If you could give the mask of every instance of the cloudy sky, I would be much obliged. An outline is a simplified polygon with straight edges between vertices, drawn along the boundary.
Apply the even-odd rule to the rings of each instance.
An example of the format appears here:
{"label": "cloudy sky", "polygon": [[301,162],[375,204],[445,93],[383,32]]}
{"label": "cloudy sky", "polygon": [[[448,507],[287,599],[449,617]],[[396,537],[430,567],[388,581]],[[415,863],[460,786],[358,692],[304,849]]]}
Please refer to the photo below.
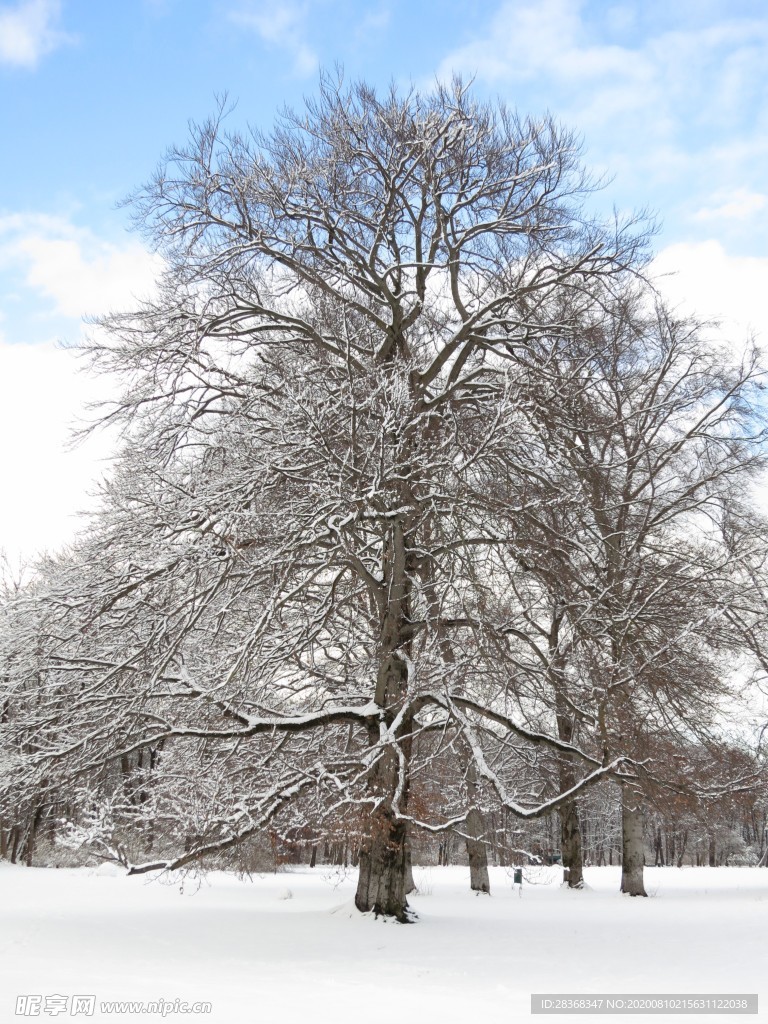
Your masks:
{"label": "cloudy sky", "polygon": [[153,259],[128,230],[128,214],[117,203],[150,176],[167,146],[185,140],[188,122],[206,117],[222,92],[239,101],[234,119],[268,126],[283,103],[296,104],[315,89],[319,68],[340,63],[348,76],[386,85],[392,80],[424,87],[455,71],[475,78],[477,91],[500,96],[526,114],[549,110],[583,136],[587,164],[610,179],[598,202],[608,209],[651,209],[660,221],[656,263],[674,300],[723,319],[724,329],[738,341],[752,329],[768,343],[768,4],[763,0],[635,0],[613,3],[601,0],[203,0],[0,0],[0,145],[3,152],[0,207],[0,546],[14,559],[63,544],[77,528],[76,510],[88,507],[88,489],[106,467],[109,439],[99,437],[75,451],[65,451],[68,427],[105,386],[76,372],[76,359],[60,346],[81,337],[83,316],[126,305],[152,283]]}

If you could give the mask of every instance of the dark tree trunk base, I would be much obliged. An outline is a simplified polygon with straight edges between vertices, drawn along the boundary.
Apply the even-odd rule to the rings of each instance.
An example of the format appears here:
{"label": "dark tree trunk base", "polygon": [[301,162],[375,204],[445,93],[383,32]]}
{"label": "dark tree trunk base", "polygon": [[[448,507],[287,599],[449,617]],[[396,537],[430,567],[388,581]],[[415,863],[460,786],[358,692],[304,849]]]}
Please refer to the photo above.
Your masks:
{"label": "dark tree trunk base", "polygon": [[563,873],[563,879],[562,886],[566,888],[578,891],[583,891],[586,887],[582,876],[577,882],[572,882],[571,869],[565,867]]}
{"label": "dark tree trunk base", "polygon": [[360,854],[358,883],[354,905],[362,912],[395,919],[402,923],[412,923],[415,917],[408,905],[406,897],[408,882],[408,857],[406,827],[403,822],[395,822],[390,813],[381,810],[372,823],[371,835],[362,847]]}
{"label": "dark tree trunk base", "polygon": [[[577,800],[572,800],[560,807],[559,812],[561,831],[561,847],[562,861],[565,871],[564,882],[569,888],[579,890],[584,889],[583,870],[583,856],[581,831]],[[576,781],[569,776],[565,781],[566,788],[570,788]]]}

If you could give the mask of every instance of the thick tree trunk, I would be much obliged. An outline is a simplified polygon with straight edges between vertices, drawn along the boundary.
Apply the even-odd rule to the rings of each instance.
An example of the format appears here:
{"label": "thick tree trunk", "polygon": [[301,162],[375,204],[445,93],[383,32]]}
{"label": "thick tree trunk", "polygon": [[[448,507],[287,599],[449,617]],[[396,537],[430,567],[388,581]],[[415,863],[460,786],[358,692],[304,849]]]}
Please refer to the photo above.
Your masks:
{"label": "thick tree trunk", "polygon": [[573,800],[561,806],[559,813],[561,832],[561,853],[563,866],[568,872],[567,878],[569,888],[583,889],[583,863],[582,840],[577,801]]}
{"label": "thick tree trunk", "polygon": [[487,847],[481,838],[485,831],[483,815],[477,808],[472,808],[469,812],[466,819],[467,831],[466,845],[470,871],[470,884],[471,890],[480,893],[490,894],[490,885],[488,868]]}
{"label": "thick tree trunk", "polygon": [[622,785],[622,867],[621,892],[634,896],[647,896],[643,880],[644,856],[643,827],[643,810],[640,795],[628,786]]}
{"label": "thick tree trunk", "polygon": [[[367,819],[367,833],[360,848],[359,873],[355,904],[358,910],[394,918],[404,923],[413,919],[406,897],[411,878],[406,822],[397,816],[406,810],[408,798],[407,766],[411,751],[412,718],[406,713],[399,723],[395,737],[397,749],[387,746],[379,752],[368,779],[368,791],[377,803]],[[398,513],[388,520],[382,548],[380,610],[379,661],[374,701],[381,711],[384,723],[391,729],[407,698],[409,679],[408,661],[412,636],[411,593],[415,571],[413,561],[415,545]],[[412,496],[404,485],[392,499],[398,508],[413,507]],[[392,348],[383,358],[386,364],[404,340],[398,323],[393,327]],[[369,726],[370,749],[375,750],[380,740],[380,722]]]}
{"label": "thick tree trunk", "polygon": [[486,829],[484,817],[478,806],[479,793],[476,768],[471,750],[468,746],[466,751],[468,759],[466,780],[467,784],[467,797],[469,809],[466,819],[466,845],[470,874],[470,887],[473,892],[491,894],[488,867],[487,844],[484,840]]}
{"label": "thick tree trunk", "polygon": [[[412,920],[406,897],[408,882],[408,851],[406,822],[395,817],[393,803],[398,789],[400,765],[395,751],[387,749],[380,754],[369,779],[369,791],[379,804],[367,820],[367,833],[360,850],[359,873],[355,904],[359,911],[395,918],[404,923]],[[407,664],[397,653],[399,634],[390,628],[383,637],[390,651],[382,660],[377,681],[376,703],[385,710],[387,718],[392,718],[407,689]],[[401,810],[407,802],[407,779],[399,798]],[[370,741],[374,747],[379,735],[377,726],[371,726]],[[400,749],[407,759],[410,752],[408,739],[403,738]],[[410,733],[411,721],[404,721],[401,729],[406,738]]]}
{"label": "thick tree trunk", "polygon": [[[559,739],[569,744],[574,741],[575,723],[567,698],[567,686],[564,659],[559,647],[559,632],[562,619],[562,611],[558,606],[553,612],[549,637],[550,675],[555,692],[556,719]],[[562,805],[559,810],[561,858],[569,888],[583,889],[583,847],[577,800],[573,799]],[[560,791],[565,793],[577,783],[577,774],[573,755],[564,754],[560,763],[559,777]]]}
{"label": "thick tree trunk", "polygon": [[381,808],[371,819],[371,828],[360,852],[358,884],[354,903],[359,911],[395,918],[404,923],[411,920],[406,897],[407,877],[407,855],[406,824],[393,819],[391,813]]}

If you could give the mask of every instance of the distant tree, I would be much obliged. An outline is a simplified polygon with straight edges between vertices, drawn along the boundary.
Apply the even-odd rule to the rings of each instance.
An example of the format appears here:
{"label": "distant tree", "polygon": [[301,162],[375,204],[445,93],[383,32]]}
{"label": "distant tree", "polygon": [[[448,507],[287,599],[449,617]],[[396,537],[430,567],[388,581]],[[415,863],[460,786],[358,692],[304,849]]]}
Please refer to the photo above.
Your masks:
{"label": "distant tree", "polygon": [[[723,539],[724,524],[750,520],[750,483],[764,467],[764,427],[760,421],[759,371],[752,356],[742,364],[713,348],[694,321],[677,318],[648,290],[632,283],[623,293],[606,295],[593,288],[591,303],[574,308],[568,293],[554,297],[567,328],[538,341],[520,365],[530,374],[519,395],[540,435],[538,445],[528,432],[509,455],[515,472],[507,534],[511,540],[508,634],[514,638],[539,702],[548,703],[561,740],[589,746],[590,736],[605,758],[619,750],[642,762],[646,758],[649,730],[680,730],[707,738],[712,722],[732,688],[722,656],[733,657],[741,643],[727,620],[738,594],[745,555]],[[624,890],[642,895],[642,784],[636,771],[617,774],[624,799]],[[560,805],[563,857],[574,886],[581,884],[581,841],[576,800]],[[561,792],[574,782],[572,754],[563,754],[558,772]],[[495,490],[503,513],[503,484]],[[751,550],[765,550],[759,540]]]}

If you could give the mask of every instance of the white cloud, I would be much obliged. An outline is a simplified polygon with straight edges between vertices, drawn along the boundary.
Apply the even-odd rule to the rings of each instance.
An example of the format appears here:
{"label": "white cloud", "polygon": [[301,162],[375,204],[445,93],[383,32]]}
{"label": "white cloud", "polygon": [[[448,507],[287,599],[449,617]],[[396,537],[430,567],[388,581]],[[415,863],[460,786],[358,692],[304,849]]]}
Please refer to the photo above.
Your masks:
{"label": "white cloud", "polygon": [[148,291],[154,278],[151,262],[145,250],[136,243],[123,248],[101,242],[95,251],[87,256],[81,241],[63,238],[55,239],[31,236],[23,239],[18,243],[18,251],[28,262],[27,283],[54,300],[56,311],[71,317],[104,312],[124,306],[135,296]]}
{"label": "white cloud", "polygon": [[619,91],[627,81],[639,89],[652,75],[652,67],[646,55],[619,45],[596,44],[591,42],[579,13],[579,4],[571,0],[540,0],[534,3],[504,2],[491,21],[487,35],[454,51],[444,59],[438,71],[438,77],[447,78],[454,71],[476,74],[481,78],[496,81],[526,80],[545,75],[572,84],[593,83],[602,78],[609,78]]}
{"label": "white cloud", "polygon": [[22,271],[25,284],[52,301],[52,311],[73,318],[104,313],[131,305],[135,300],[149,293],[160,269],[160,259],[151,255],[135,240],[121,246],[100,238],[88,229],[77,227],[65,218],[33,214],[19,214],[0,218],[0,265],[12,266]]}
{"label": "white cloud", "polygon": [[768,349],[768,309],[764,300],[768,291],[768,258],[731,255],[719,241],[711,239],[703,242],[673,244],[661,250],[654,260],[652,269],[659,278],[658,283],[661,289],[681,311],[694,313],[703,318],[718,318],[721,324],[720,333],[723,339],[737,349],[741,348],[750,336],[754,335],[758,345]]}
{"label": "white cloud", "polygon": [[236,24],[255,30],[262,40],[268,44],[288,51],[292,58],[294,73],[301,77],[305,77],[315,73],[318,66],[318,57],[305,40],[305,29],[308,12],[307,4],[295,4],[289,0],[275,0],[275,2],[262,2],[248,5],[230,13],[230,19]]}
{"label": "white cloud", "polygon": [[42,57],[64,44],[73,40],[71,36],[59,30],[56,26],[61,7],[60,0],[22,0],[14,6],[0,6],[0,63],[30,68],[34,68]]}
{"label": "white cloud", "polygon": [[[586,102],[609,118],[616,106],[615,91],[629,105],[651,108],[663,119],[666,107],[682,93],[688,96],[716,80],[716,97],[729,109],[740,102],[746,89],[757,90],[764,61],[764,47],[768,39],[768,18],[723,19],[705,26],[679,30],[658,30],[643,37],[627,30],[635,21],[635,12],[613,7],[609,17],[601,17],[602,40],[583,14],[584,0],[504,0],[496,10],[484,35],[446,55],[437,72],[444,79],[457,70],[495,83],[537,79],[549,87],[558,83],[580,104]],[[609,41],[612,34],[628,42]]]}
{"label": "white cloud", "polygon": [[[528,103],[553,109],[568,123],[578,125],[610,171],[627,170],[646,186],[649,174],[661,182],[669,178],[670,160],[677,169],[684,163],[688,177],[710,175],[718,173],[717,183],[733,189],[734,143],[765,134],[754,129],[754,109],[765,103],[761,92],[768,35],[768,13],[751,17],[728,16],[723,5],[701,10],[699,19],[684,30],[668,27],[680,18],[648,19],[651,29],[637,31],[635,11],[619,5],[604,12],[599,4],[576,0],[504,0],[475,39],[447,54],[438,67],[437,77],[446,81],[456,71],[496,87],[520,85],[528,95]],[[724,153],[715,153],[715,145],[723,143]]]}
{"label": "white cloud", "polygon": [[[17,558],[30,559],[47,549],[53,551],[72,538],[81,524],[76,514],[92,506],[87,493],[107,469],[112,436],[99,433],[72,450],[67,450],[72,429],[93,417],[85,404],[115,397],[116,382],[79,371],[80,362],[74,352],[57,347],[51,338],[50,316],[56,315],[79,320],[85,314],[130,307],[137,297],[150,291],[160,263],[133,241],[119,246],[64,218],[30,213],[0,217],[0,268],[8,279],[4,325],[6,337],[0,336],[0,480],[4,497],[0,505],[0,545],[15,563]],[[35,313],[21,325],[14,319],[15,306],[29,306]],[[76,338],[82,328],[77,323],[69,334]],[[28,302],[24,288],[38,293]],[[8,301],[9,294],[22,302]]]}
{"label": "white cloud", "polygon": [[0,477],[4,497],[0,505],[0,549],[5,551],[13,566],[19,559],[28,561],[47,550],[55,550],[72,539],[82,523],[77,514],[88,509],[91,502],[87,493],[107,468],[111,441],[107,435],[96,435],[74,450],[67,450],[71,429],[82,415],[85,403],[104,393],[105,383],[78,372],[78,362],[73,352],[60,349],[50,342],[33,345],[8,344],[0,335]]}
{"label": "white cloud", "polygon": [[736,220],[743,221],[765,208],[768,203],[768,196],[741,187],[732,193],[718,193],[712,197],[711,205],[704,206],[693,215],[693,219],[698,221],[725,220]]}

